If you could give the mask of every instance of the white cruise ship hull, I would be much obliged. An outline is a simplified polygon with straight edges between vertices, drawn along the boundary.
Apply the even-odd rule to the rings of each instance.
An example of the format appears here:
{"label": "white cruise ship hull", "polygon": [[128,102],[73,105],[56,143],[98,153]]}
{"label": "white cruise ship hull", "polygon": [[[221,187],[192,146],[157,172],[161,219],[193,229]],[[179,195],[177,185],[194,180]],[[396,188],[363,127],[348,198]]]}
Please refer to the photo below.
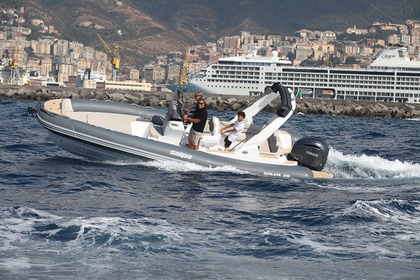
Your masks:
{"label": "white cruise ship hull", "polygon": [[355,100],[420,103],[420,62],[407,61],[408,54],[401,48],[387,51],[379,56],[372,64],[370,69],[311,68],[307,67],[295,67],[287,65],[278,59],[265,60],[245,57],[223,58],[217,63],[211,65],[189,82],[189,88],[196,90],[200,90],[207,94],[216,95],[258,95],[264,92],[265,87],[279,81],[286,87],[290,88],[296,93],[300,90],[304,98],[326,98],[346,100]]}

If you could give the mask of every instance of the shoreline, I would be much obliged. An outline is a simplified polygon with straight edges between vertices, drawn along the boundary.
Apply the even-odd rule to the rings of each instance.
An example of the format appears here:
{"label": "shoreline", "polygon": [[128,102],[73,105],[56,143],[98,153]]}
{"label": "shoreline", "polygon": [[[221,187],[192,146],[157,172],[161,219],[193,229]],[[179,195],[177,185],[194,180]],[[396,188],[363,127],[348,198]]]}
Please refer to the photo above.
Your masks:
{"label": "shoreline", "polygon": [[[167,107],[172,99],[172,93],[168,92],[136,92],[99,89],[69,88],[53,88],[26,86],[0,85],[0,99],[33,100],[44,101],[59,98],[89,99],[108,100],[119,102],[133,103],[145,106],[160,107]],[[297,102],[295,113],[332,115],[342,115],[356,117],[370,117],[412,119],[420,119],[420,104],[363,101],[345,100],[309,99],[305,99]],[[253,96],[203,95],[206,101],[210,110],[238,111],[249,105],[257,97]],[[185,106],[190,107],[194,106],[195,101],[192,93],[185,93]],[[275,112],[279,101],[275,101],[266,107],[264,111]]]}

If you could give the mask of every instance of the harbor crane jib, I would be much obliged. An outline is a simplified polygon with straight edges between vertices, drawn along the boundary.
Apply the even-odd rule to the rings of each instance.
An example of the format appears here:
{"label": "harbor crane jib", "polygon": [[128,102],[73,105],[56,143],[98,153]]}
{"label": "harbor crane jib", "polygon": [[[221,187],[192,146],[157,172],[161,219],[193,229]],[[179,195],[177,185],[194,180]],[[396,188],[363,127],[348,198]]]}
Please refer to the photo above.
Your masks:
{"label": "harbor crane jib", "polygon": [[19,66],[20,61],[20,57],[19,56],[22,51],[21,39],[23,22],[24,20],[24,4],[22,1],[21,5],[18,20],[18,24],[17,31],[15,37],[16,37],[14,49],[12,59],[10,60],[9,65],[11,69],[11,74],[10,78],[9,83],[15,85],[21,85],[25,84],[25,82],[20,73]]}
{"label": "harbor crane jib", "polygon": [[120,61],[121,59],[119,50],[119,46],[115,45],[114,45],[112,50],[110,47],[100,35],[101,34],[97,33],[96,34],[105,50],[105,51],[109,58],[112,66],[112,80],[116,82],[117,72],[120,67]]}
{"label": "harbor crane jib", "polygon": [[179,84],[186,84],[187,82],[187,76],[188,64],[189,46],[187,46],[186,49],[184,59],[183,66],[180,77],[179,82]]}

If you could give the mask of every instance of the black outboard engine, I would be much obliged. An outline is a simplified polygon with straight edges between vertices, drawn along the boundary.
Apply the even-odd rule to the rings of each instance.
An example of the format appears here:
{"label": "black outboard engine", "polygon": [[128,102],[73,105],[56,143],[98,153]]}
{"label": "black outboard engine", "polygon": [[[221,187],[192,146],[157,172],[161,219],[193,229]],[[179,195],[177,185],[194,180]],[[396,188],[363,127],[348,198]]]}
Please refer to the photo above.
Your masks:
{"label": "black outboard engine", "polygon": [[305,137],[296,141],[288,157],[298,161],[299,165],[305,166],[313,170],[320,171],[324,168],[327,160],[329,151],[329,147],[325,140],[317,137]]}

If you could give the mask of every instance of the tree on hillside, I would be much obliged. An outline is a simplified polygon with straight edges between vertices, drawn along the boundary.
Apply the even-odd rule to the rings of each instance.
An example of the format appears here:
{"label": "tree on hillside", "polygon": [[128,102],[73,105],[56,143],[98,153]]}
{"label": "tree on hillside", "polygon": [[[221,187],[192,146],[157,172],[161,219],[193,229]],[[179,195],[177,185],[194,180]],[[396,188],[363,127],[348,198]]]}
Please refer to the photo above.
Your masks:
{"label": "tree on hillside", "polygon": [[295,56],[293,52],[289,51],[286,56],[290,62],[291,60],[292,64],[295,58]]}
{"label": "tree on hillside", "polygon": [[346,58],[345,63],[346,64],[357,64],[357,60],[356,57],[350,56]]}

